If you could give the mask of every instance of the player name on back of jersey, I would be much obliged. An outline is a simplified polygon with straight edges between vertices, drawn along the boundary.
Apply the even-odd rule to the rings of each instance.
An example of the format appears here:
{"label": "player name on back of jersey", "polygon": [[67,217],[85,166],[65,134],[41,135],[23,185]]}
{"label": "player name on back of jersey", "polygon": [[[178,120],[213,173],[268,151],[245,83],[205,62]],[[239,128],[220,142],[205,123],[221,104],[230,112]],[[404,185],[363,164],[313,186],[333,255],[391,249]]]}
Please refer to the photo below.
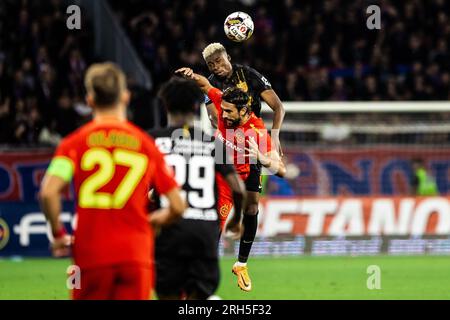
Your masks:
{"label": "player name on back of jersey", "polygon": [[198,137],[184,136],[178,135],[174,132],[171,137],[165,136],[155,137],[156,144],[160,150],[163,154],[174,153],[186,155],[188,156],[193,155],[211,155],[215,147],[215,144],[211,137],[206,135]]}
{"label": "player name on back of jersey", "polygon": [[89,147],[104,147],[108,148],[115,147],[124,148],[134,150],[139,150],[141,146],[141,141],[131,134],[120,130],[113,130],[115,129],[109,131],[105,130],[98,130],[91,133],[87,138],[86,142]]}
{"label": "player name on back of jersey", "polygon": [[172,151],[179,154],[194,155],[211,155],[211,154],[215,147],[214,142],[202,141],[186,139],[181,139],[179,140],[175,140]]}

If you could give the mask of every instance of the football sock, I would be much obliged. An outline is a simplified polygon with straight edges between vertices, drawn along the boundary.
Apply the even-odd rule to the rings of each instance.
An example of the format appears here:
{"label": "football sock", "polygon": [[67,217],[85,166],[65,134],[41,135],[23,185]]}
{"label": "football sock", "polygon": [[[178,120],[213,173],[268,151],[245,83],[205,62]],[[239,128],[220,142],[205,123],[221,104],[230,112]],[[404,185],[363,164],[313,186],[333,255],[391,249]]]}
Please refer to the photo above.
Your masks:
{"label": "football sock", "polygon": [[248,264],[247,263],[243,263],[238,261],[238,262],[235,263],[236,266],[240,267],[244,267]]}
{"label": "football sock", "polygon": [[239,251],[238,261],[242,263],[246,263],[248,259],[255,236],[257,231],[258,221],[258,213],[255,215],[250,215],[244,214],[243,220],[244,232],[242,238],[241,236]]}

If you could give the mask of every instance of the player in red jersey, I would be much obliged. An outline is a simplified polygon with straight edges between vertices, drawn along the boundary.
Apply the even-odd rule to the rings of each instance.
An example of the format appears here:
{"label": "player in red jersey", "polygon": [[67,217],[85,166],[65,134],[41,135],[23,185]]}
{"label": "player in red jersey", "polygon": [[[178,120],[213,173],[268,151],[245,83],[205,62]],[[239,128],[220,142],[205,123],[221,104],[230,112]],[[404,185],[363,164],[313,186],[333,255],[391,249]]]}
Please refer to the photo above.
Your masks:
{"label": "player in red jersey", "polygon": [[[238,261],[234,265],[232,271],[237,275],[239,287],[246,292],[251,290],[251,280],[248,274],[247,261],[256,233],[258,223],[257,219],[258,211],[259,195],[261,191],[261,167],[265,167],[271,173],[281,176],[285,175],[286,169],[277,151],[272,149],[270,136],[267,131],[262,120],[251,111],[249,96],[239,88],[231,87],[222,92],[218,89],[212,86],[206,78],[193,72],[191,68],[180,68],[176,73],[196,81],[198,86],[206,93],[217,109],[218,117],[218,125],[217,138],[221,140],[233,154],[233,160],[236,170],[245,183],[247,192],[247,200],[243,220],[244,232],[240,242]],[[232,208],[232,201],[229,189],[222,182],[219,193],[219,207],[223,226]]]}
{"label": "player in red jersey", "polygon": [[[110,63],[93,65],[87,72],[85,81],[87,93],[87,102],[93,108],[94,119],[64,139],[59,145],[43,180],[40,193],[41,206],[50,224],[54,239],[52,249],[55,256],[68,255],[71,241],[59,219],[61,209],[60,198],[61,192],[73,178],[76,195],[77,224],[74,231],[73,252],[74,263],[81,269],[81,288],[73,290],[73,299],[149,299],[154,282],[153,261],[153,229],[151,225],[165,225],[180,218],[186,206],[181,197],[171,169],[167,165],[152,138],[126,120],[126,110],[130,97],[123,72],[116,66]],[[147,210],[148,199],[147,194],[150,185],[168,198],[170,207],[156,212],[149,217]]]}

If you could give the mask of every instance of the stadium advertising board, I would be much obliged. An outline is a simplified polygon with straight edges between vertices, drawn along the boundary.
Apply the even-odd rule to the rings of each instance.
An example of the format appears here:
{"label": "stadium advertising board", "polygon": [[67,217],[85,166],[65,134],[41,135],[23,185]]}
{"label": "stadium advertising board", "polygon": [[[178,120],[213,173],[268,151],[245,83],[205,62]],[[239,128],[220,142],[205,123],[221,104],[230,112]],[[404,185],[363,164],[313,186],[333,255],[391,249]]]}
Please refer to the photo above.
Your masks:
{"label": "stadium advertising board", "polygon": [[[0,152],[0,202],[12,202],[16,201],[31,202],[36,202],[40,183],[52,156],[52,150],[46,149],[37,149],[37,150],[14,152]],[[68,189],[64,196],[67,199],[73,199],[72,192]]]}
{"label": "stadium advertising board", "polygon": [[450,148],[428,148],[421,146],[369,146],[365,147],[318,149],[310,148],[302,148],[298,150],[286,150],[289,161],[297,165],[301,171],[300,176],[293,181],[289,181],[295,194],[303,196],[348,195],[368,196],[373,195],[404,195],[410,193],[410,185],[414,175],[411,160],[415,158],[423,159],[431,175],[436,178],[436,183],[441,194],[448,194],[450,190]]}
{"label": "stadium advertising board", "polygon": [[[0,256],[50,256],[49,241],[51,238],[51,232],[44,215],[41,211],[37,202],[24,203],[22,202],[0,202]],[[73,205],[70,201],[63,204],[63,210],[61,218],[67,229],[71,231],[74,222]]]}
{"label": "stadium advertising board", "polygon": [[[296,179],[287,181],[293,190],[293,194],[301,196],[322,196],[326,195],[341,196],[402,195],[409,194],[410,184],[413,174],[410,160],[417,157],[424,159],[432,176],[436,177],[436,182],[442,195],[450,192],[450,150],[442,149],[434,149],[390,147],[370,147],[372,148],[332,149],[327,151],[301,148],[301,152],[287,149],[286,153],[289,160],[301,169],[301,173]],[[52,150],[44,150],[0,153],[0,201],[35,201],[41,179],[52,155]],[[73,199],[73,194],[69,189],[64,196],[68,200]]]}
{"label": "stadium advertising board", "polygon": [[446,235],[450,234],[450,197],[339,197],[317,198],[295,198],[264,199],[261,209],[262,221],[260,229],[260,236],[270,237],[283,235],[326,236],[369,236],[396,235],[401,236]]}
{"label": "stadium advertising board", "polygon": [[[428,198],[406,197],[338,197],[316,198],[287,197],[264,199],[260,207],[260,227],[252,251],[254,256],[293,255],[374,255],[382,253],[396,255],[425,254],[450,255],[450,197],[436,197]],[[225,242],[220,245],[221,254],[237,255],[239,247],[238,243],[229,243]]]}
{"label": "stadium advertising board", "polygon": [[[408,159],[419,155],[424,158],[436,177],[441,192],[449,190],[448,175],[450,151],[423,151],[391,150],[380,148],[376,151],[306,151],[302,153],[288,153],[289,158],[301,167],[302,173],[298,179],[303,184],[295,190],[313,191],[314,196],[303,196],[301,192],[291,197],[268,197],[261,202],[258,236],[254,251],[256,255],[275,254],[373,254],[381,252],[396,253],[423,253],[450,254],[450,197],[421,198],[405,196],[391,196],[390,193],[401,193],[408,188],[409,170]],[[44,256],[49,254],[48,229],[37,202],[39,184],[52,154],[51,149],[22,152],[9,152],[0,154],[0,256]],[[69,229],[73,219],[73,190],[67,190],[64,196],[65,201],[63,218]],[[221,244],[221,252],[227,254],[234,250],[233,244],[225,242]],[[316,196],[330,190],[338,192],[339,196]],[[370,194],[388,194],[381,196],[359,196],[360,190]]]}
{"label": "stadium advertising board", "polygon": [[[450,254],[450,197],[414,198],[410,197],[358,198],[337,197],[320,198],[279,198],[263,199],[260,209],[260,224],[255,247],[255,255],[299,255],[308,253],[315,254],[374,254],[385,252],[395,254],[422,253]],[[0,206],[0,256],[49,256],[49,229],[37,203],[3,202]],[[64,206],[63,220],[69,230],[74,223],[73,206],[72,202],[66,202]],[[236,247],[226,242],[221,245],[222,254],[231,254]]]}

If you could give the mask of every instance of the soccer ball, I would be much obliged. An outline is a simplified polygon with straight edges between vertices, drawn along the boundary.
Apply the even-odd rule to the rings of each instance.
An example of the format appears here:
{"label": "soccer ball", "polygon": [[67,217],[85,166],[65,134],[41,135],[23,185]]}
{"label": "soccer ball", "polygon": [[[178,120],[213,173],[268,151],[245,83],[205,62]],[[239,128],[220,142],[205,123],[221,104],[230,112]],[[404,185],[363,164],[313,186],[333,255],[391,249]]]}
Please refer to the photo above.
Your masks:
{"label": "soccer ball", "polygon": [[247,14],[243,12],[234,12],[228,16],[225,20],[224,25],[224,30],[227,37],[231,40],[237,42],[241,42],[249,39],[253,33],[254,28],[254,24],[252,18]]}

